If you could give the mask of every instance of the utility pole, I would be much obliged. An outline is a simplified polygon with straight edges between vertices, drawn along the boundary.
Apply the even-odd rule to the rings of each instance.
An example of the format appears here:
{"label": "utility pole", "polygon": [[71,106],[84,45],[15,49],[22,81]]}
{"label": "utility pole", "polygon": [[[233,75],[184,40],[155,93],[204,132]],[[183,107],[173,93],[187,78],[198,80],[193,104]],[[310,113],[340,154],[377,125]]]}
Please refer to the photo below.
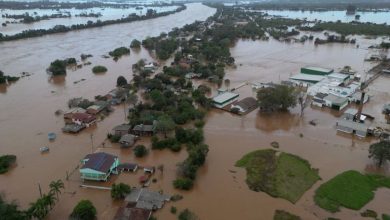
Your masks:
{"label": "utility pole", "polygon": [[94,146],[93,145],[93,134],[90,135],[91,143],[91,153],[93,153]]}
{"label": "utility pole", "polygon": [[39,182],[38,184],[39,191],[40,195],[40,198],[42,198],[42,192],[41,187]]}

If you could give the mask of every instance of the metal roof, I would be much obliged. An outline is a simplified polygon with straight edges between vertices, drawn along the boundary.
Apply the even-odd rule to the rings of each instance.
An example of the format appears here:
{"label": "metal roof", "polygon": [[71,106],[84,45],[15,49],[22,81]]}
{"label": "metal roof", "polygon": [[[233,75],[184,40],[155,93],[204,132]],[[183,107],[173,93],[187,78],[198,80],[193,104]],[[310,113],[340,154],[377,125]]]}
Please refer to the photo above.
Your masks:
{"label": "metal roof", "polygon": [[316,75],[304,74],[301,73],[290,77],[290,79],[301,81],[303,81],[318,82],[326,78],[326,76],[318,75]]}
{"label": "metal roof", "polygon": [[223,103],[234,98],[238,97],[240,95],[235,93],[229,92],[225,92],[223,93],[218,95],[213,98],[213,101],[217,103]]}

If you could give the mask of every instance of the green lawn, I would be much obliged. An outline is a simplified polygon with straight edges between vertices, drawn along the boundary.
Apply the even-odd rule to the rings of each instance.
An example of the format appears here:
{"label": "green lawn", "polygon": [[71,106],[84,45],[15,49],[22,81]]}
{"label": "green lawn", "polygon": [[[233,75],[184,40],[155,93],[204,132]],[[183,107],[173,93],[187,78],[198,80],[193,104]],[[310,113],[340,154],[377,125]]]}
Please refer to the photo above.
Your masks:
{"label": "green lawn", "polygon": [[344,207],[355,210],[359,210],[366,204],[374,198],[374,192],[377,188],[382,187],[386,187],[390,188],[390,178],[385,177],[378,175],[365,175],[360,173],[357,171],[350,170],[340,174],[320,186],[316,191],[314,198],[316,204],[321,207],[331,212],[335,212],[339,211],[340,207]]}
{"label": "green lawn", "polygon": [[310,164],[306,160],[302,159],[297,156],[290,154],[276,151],[272,149],[268,149],[264,150],[260,150],[252,152],[244,156],[243,158],[236,162],[236,166],[246,168],[247,174],[246,182],[251,190],[258,191],[262,191],[274,197],[278,197],[283,198],[293,203],[297,202],[303,194],[305,192],[320,178],[317,170],[311,168]]}
{"label": "green lawn", "polygon": [[283,210],[276,210],[274,214],[273,220],[300,220],[302,219],[298,216],[292,214]]}

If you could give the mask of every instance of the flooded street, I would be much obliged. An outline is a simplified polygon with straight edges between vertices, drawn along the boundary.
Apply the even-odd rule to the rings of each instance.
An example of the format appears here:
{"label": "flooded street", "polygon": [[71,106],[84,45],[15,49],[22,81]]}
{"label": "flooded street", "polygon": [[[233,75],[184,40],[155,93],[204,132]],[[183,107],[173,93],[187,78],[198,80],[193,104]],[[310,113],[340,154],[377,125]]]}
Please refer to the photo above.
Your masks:
{"label": "flooded street", "polygon": [[[181,210],[187,207],[202,219],[243,219],[247,220],[272,219],[275,209],[283,209],[307,219],[324,219],[331,216],[343,219],[361,219],[359,212],[344,209],[333,215],[316,206],[313,201],[314,191],[318,186],[341,172],[352,169],[363,172],[372,166],[372,162],[368,157],[368,146],[374,139],[361,139],[337,133],[333,126],[340,113],[325,109],[306,108],[304,116],[300,117],[298,106],[289,113],[263,114],[254,111],[242,117],[218,110],[210,110],[204,130],[206,141],[210,148],[205,165],[199,169],[194,189],[188,192],[173,190],[172,182],[176,176],[176,164],[187,157],[185,150],[175,154],[169,151],[151,151],[146,158],[136,159],[131,149],[121,150],[118,145],[112,145],[107,142],[103,149],[101,145],[110,129],[124,121],[123,105],[116,107],[114,112],[96,125],[76,135],[62,134],[61,129],[64,123],[62,116],[55,116],[54,112],[59,109],[65,110],[67,99],[81,96],[92,99],[95,95],[104,94],[114,88],[119,74],[130,80],[132,76],[131,66],[142,58],[153,60],[144,48],[137,52],[132,50],[130,55],[115,61],[100,57],[116,47],[129,45],[132,39],[143,39],[148,36],[156,36],[175,27],[180,27],[198,20],[204,20],[216,11],[200,4],[187,4],[187,10],[165,17],[126,24],[115,25],[4,43],[0,43],[0,69],[7,74],[15,75],[23,71],[32,72],[32,76],[24,78],[9,86],[0,88],[0,154],[17,154],[17,166],[5,175],[0,175],[0,192],[4,192],[7,200],[17,200],[19,205],[24,208],[39,196],[38,183],[46,193],[49,182],[60,178],[64,180],[67,172],[71,174],[59,201],[46,219],[67,219],[70,212],[80,199],[89,199],[97,207],[98,219],[111,220],[120,204],[113,202],[108,191],[80,188],[81,181],[77,167],[84,155],[96,150],[117,154],[122,162],[135,162],[141,165],[155,165],[164,164],[164,173],[157,171],[155,175],[157,182],[151,184],[151,189],[160,190],[169,195],[180,193],[185,197],[182,201],[169,203],[155,214],[158,219],[175,219],[168,208],[172,205]],[[265,41],[241,40],[230,50],[238,68],[227,69],[226,77],[231,81],[231,88],[245,82],[279,82],[299,72],[300,67],[311,65],[337,69],[347,65],[363,74],[376,64],[363,61],[371,51],[367,47],[379,41],[359,38],[360,49],[348,44],[330,44],[314,46],[312,42],[300,43],[284,43],[273,40]],[[280,150],[297,155],[309,161],[314,168],[318,168],[322,180],[316,183],[295,205],[285,200],[271,197],[264,193],[250,191],[245,182],[245,170],[233,166],[244,154],[254,150],[269,148],[272,141],[280,142]],[[363,110],[376,117],[376,121],[387,128],[381,110],[383,103],[390,103],[390,78],[382,76],[369,86],[369,93],[373,97]],[[93,64],[74,71],[69,70],[66,77],[50,79],[45,70],[55,58],[79,57],[82,52],[95,55],[87,60]],[[388,212],[390,189],[379,189],[376,198],[366,206],[380,213]],[[113,181],[138,186],[138,174],[126,173],[113,177],[110,182],[99,184],[108,187]],[[105,65],[108,69],[106,74],[94,75],[90,69],[95,65]],[[255,94],[248,85],[238,89],[241,99]],[[55,143],[47,140],[47,132],[58,133]],[[38,149],[42,146],[50,146],[50,153],[41,155]],[[150,141],[146,138],[139,142],[150,148]],[[318,126],[309,125],[309,120],[318,119]],[[74,82],[82,79],[86,80],[76,84]],[[90,141],[93,133],[93,145]]]}

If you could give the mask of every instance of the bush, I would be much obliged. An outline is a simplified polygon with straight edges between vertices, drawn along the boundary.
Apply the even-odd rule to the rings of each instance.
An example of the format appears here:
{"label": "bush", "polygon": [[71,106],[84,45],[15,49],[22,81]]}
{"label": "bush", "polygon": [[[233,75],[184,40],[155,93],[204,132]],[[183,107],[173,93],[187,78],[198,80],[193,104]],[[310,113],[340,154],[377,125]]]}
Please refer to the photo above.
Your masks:
{"label": "bush", "polygon": [[173,202],[178,201],[184,198],[183,197],[183,196],[179,194],[176,194],[171,197],[171,201],[175,201]]}
{"label": "bush", "polygon": [[92,68],[92,72],[96,74],[97,73],[103,73],[107,72],[107,68],[105,66],[97,65],[99,66],[95,66]]}
{"label": "bush", "polygon": [[122,136],[118,135],[107,134],[107,138],[111,141],[110,142],[114,143],[118,143],[121,137]]}
{"label": "bush", "polygon": [[192,180],[188,178],[179,178],[175,180],[174,180],[173,184],[176,189],[189,190],[193,187],[193,180]]}
{"label": "bush", "polygon": [[64,60],[60,60],[56,59],[58,60],[53,61],[50,65],[48,69],[48,72],[55,76],[58,75],[65,75],[66,73],[66,62]]}
{"label": "bush", "polygon": [[363,217],[368,217],[375,218],[379,215],[373,210],[367,209],[367,210],[361,213],[362,218]]}
{"label": "bush", "polygon": [[176,214],[177,210],[177,208],[173,206],[172,206],[170,210],[170,211],[172,214]]}
{"label": "bush", "polygon": [[124,47],[121,47],[117,48],[114,50],[110,52],[109,51],[109,55],[115,58],[118,58],[124,55],[129,54],[130,54],[130,50],[128,48]]}
{"label": "bush", "polygon": [[125,77],[121,76],[120,75],[117,79],[117,87],[121,87],[127,85],[127,81]]}
{"label": "bush", "polygon": [[148,153],[146,147],[143,145],[137,145],[133,150],[136,157],[142,157],[146,155]]}
{"label": "bush", "polygon": [[126,195],[130,193],[131,191],[131,187],[128,185],[123,183],[115,184],[115,182],[112,186],[111,191],[111,197],[114,199],[122,199],[126,197]]}
{"label": "bush", "polygon": [[16,159],[16,156],[14,155],[5,155],[0,157],[0,174],[6,173],[8,171],[10,166],[14,163],[15,163]]}
{"label": "bush", "polygon": [[130,48],[134,48],[139,49],[141,46],[141,42],[136,39],[134,39],[131,43]]}
{"label": "bush", "polygon": [[187,209],[186,209],[182,211],[181,211],[178,217],[179,220],[194,220],[198,219],[196,215]]}
{"label": "bush", "polygon": [[87,200],[81,200],[74,208],[70,216],[71,219],[80,220],[92,220],[96,219],[96,209],[93,205],[91,201]]}

